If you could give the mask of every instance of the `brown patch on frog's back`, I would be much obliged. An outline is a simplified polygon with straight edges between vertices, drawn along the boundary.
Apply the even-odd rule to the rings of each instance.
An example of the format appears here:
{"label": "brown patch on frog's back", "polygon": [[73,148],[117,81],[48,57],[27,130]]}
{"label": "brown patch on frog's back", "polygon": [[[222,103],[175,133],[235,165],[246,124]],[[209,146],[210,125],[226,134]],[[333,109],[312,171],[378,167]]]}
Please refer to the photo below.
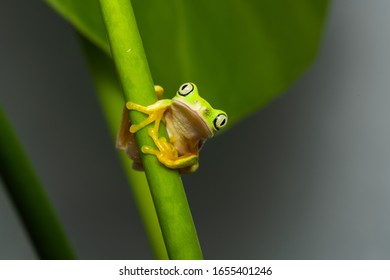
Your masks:
{"label": "brown patch on frog's back", "polygon": [[126,107],[124,107],[120,127],[118,131],[116,142],[116,146],[118,149],[125,150],[127,154],[133,161],[133,169],[143,171],[143,166],[140,157],[140,152],[136,143],[135,139],[134,134],[130,133],[130,128],[131,124],[128,115],[128,111]]}

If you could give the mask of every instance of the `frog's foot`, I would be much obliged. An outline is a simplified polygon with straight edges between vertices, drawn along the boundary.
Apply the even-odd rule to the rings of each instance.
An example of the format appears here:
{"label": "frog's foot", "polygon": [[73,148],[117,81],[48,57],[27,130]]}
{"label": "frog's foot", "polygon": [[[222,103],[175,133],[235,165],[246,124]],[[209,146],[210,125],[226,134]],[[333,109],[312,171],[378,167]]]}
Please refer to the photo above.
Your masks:
{"label": "frog's foot", "polygon": [[[156,131],[156,127],[149,130],[149,135],[153,140],[158,149],[155,149],[149,146],[143,146],[141,149],[143,153],[155,155],[161,163],[168,167],[168,168],[179,169],[187,167],[192,166],[196,169],[198,165],[198,156],[193,154],[179,156],[177,150],[172,144],[167,141],[165,137],[158,138],[158,131]],[[193,172],[192,170],[189,172]]]}
{"label": "frog's foot", "polygon": [[147,146],[142,146],[141,151],[142,149],[142,153],[155,155],[159,161],[167,167],[173,169],[179,169],[191,166],[194,166],[195,170],[193,171],[191,170],[187,173],[191,173],[196,170],[198,161],[198,157],[195,155],[191,155],[177,156],[173,154],[168,151],[162,151],[151,148],[153,147]]}
{"label": "frog's foot", "polygon": [[171,105],[172,101],[168,99],[163,99],[165,100],[160,100],[153,104],[148,106],[144,106],[130,102],[126,102],[126,108],[129,110],[135,110],[143,113],[148,115],[148,118],[138,124],[132,124],[130,128],[130,133],[134,133],[151,123],[154,122],[157,124],[159,124],[164,115],[165,112],[167,108]]}

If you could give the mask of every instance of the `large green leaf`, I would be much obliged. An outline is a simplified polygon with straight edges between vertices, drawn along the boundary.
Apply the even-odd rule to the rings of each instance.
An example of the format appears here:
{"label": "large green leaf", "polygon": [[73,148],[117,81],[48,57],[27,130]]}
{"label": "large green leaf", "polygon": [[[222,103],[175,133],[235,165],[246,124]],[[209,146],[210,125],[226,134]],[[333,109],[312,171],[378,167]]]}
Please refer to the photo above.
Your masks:
{"label": "large green leaf", "polygon": [[[171,97],[181,83],[188,81],[197,83],[201,93],[215,107],[221,108],[228,113],[230,125],[263,106],[275,96],[283,92],[309,65],[314,59],[320,40],[327,8],[328,0],[212,0],[173,0],[169,1],[155,0],[132,0],[133,5],[154,81],[166,88],[166,97]],[[79,31],[105,51],[110,51],[105,35],[103,22],[99,10],[98,0],[45,0],[50,4],[76,27]]]}

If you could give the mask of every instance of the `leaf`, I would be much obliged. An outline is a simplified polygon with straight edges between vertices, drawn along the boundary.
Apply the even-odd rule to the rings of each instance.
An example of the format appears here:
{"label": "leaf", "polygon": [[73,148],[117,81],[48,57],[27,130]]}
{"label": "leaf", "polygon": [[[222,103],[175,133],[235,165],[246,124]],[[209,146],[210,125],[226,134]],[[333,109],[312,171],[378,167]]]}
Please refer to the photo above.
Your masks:
{"label": "leaf", "polygon": [[[313,61],[320,41],[328,4],[328,0],[290,0],[278,1],[244,0],[184,1],[132,0],[134,9],[154,82],[163,86],[168,98],[172,97],[180,84],[189,81],[195,82],[199,87],[201,95],[215,107],[228,112],[230,125],[259,109],[285,90]],[[83,34],[107,53],[109,49],[97,0],[45,0],[50,4]]]}
{"label": "leaf", "polygon": [[106,37],[106,33],[103,21],[101,14],[98,0],[84,0],[80,1],[76,0],[44,0],[49,4],[60,14],[73,24],[74,27],[82,34],[107,53],[111,52],[110,51],[109,44]]}

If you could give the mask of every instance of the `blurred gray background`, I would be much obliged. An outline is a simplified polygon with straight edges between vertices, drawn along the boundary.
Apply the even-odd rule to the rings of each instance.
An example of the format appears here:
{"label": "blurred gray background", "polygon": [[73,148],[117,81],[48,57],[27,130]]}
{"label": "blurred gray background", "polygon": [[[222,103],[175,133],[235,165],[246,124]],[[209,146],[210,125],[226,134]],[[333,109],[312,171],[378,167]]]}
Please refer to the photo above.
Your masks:
{"label": "blurred gray background", "polygon": [[[184,183],[205,257],[209,259],[390,259],[390,109],[390,32],[389,1],[344,0],[332,2],[323,42],[317,61],[287,92],[264,109],[206,144],[201,155],[201,168],[196,174],[183,176]],[[77,38],[69,25],[41,1],[14,0],[3,3],[0,13],[0,101],[27,151],[54,205],[70,239],[80,259],[148,259],[153,257],[103,117]],[[0,259],[33,259],[37,257],[0,181]]]}

